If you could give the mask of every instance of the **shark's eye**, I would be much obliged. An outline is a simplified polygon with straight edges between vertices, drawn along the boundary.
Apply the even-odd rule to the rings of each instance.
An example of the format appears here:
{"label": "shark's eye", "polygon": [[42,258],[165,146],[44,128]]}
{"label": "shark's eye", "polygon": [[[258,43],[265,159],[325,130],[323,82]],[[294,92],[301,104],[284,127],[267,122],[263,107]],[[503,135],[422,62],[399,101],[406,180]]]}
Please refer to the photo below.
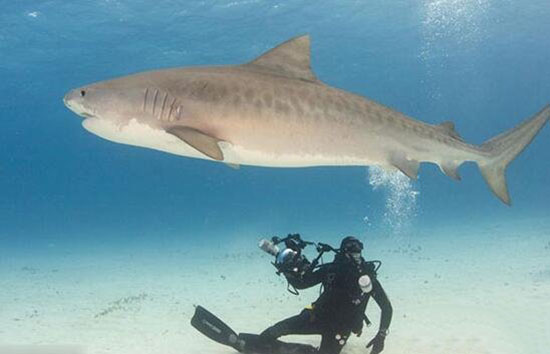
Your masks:
{"label": "shark's eye", "polygon": [[86,91],[84,90],[82,90],[80,91],[81,97],[84,97],[86,95]]}

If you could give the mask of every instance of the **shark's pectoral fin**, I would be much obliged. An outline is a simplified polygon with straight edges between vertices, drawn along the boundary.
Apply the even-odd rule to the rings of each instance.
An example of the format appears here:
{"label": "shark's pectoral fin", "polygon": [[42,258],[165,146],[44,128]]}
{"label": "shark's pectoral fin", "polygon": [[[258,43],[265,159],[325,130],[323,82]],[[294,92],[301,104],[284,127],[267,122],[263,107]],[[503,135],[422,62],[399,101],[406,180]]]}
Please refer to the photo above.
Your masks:
{"label": "shark's pectoral fin", "polygon": [[211,158],[222,162],[224,158],[223,153],[218,144],[220,140],[193,128],[185,127],[177,127],[173,127],[167,130],[166,129],[167,133],[171,134],[177,137],[200,152]]}
{"label": "shark's pectoral fin", "polygon": [[461,178],[458,172],[458,170],[459,164],[454,162],[445,162],[447,163],[443,163],[439,164],[440,170],[448,176],[456,180],[461,180]]}
{"label": "shark's pectoral fin", "polygon": [[392,153],[389,163],[393,166],[398,169],[407,176],[412,179],[417,179],[419,166],[421,164],[415,160],[411,160],[407,159],[403,153]]}

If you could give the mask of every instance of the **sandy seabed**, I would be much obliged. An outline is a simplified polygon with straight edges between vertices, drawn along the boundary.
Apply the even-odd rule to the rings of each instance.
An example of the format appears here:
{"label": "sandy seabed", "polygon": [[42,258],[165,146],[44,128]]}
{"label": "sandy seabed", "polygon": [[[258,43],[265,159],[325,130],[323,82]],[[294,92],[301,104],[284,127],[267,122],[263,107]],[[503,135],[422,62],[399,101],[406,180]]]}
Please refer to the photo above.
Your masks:
{"label": "sandy seabed", "polygon": [[[79,249],[52,244],[44,250],[35,250],[31,253],[1,248],[0,256],[0,354],[36,354],[97,353],[138,354],[142,353],[191,354],[197,353],[228,354],[235,351],[208,340],[189,325],[195,305],[200,304],[216,314],[239,332],[257,333],[279,320],[297,313],[318,295],[318,288],[310,289],[296,296],[287,293],[285,279],[275,276],[270,257],[256,248],[255,239],[250,238],[250,246],[209,244],[193,249],[175,246],[154,248],[132,247],[106,251]],[[483,225],[464,225],[434,229],[414,237],[367,239],[367,258],[383,260],[379,278],[391,299],[394,309],[394,317],[384,354],[547,354],[550,347],[550,219],[523,219]],[[364,346],[376,332],[379,311],[374,302],[369,305],[368,315],[376,323],[359,338],[350,338],[343,354],[368,353]],[[285,339],[318,345],[318,336],[291,336]]]}

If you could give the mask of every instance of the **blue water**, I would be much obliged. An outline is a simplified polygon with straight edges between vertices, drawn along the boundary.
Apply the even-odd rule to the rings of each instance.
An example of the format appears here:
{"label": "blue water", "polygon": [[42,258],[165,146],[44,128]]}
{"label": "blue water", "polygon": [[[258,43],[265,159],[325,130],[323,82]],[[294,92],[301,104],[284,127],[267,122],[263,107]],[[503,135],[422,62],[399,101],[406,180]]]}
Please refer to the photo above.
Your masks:
{"label": "blue water", "polygon": [[362,94],[425,122],[455,121],[458,132],[469,142],[479,143],[512,127],[550,102],[550,6],[547,0],[515,1],[468,0],[410,1],[337,1],[333,2],[236,0],[232,1],[27,1],[5,2],[0,13],[0,107],[2,126],[0,133],[0,241],[4,247],[31,253],[54,241],[58,245],[120,247],[130,244],[147,246],[174,241],[209,246],[205,239],[228,242],[241,236],[250,238],[299,231],[313,238],[329,238],[345,234],[388,235],[398,231],[392,223],[405,220],[406,232],[413,234],[421,228],[532,216],[549,218],[550,130],[547,126],[509,168],[507,175],[513,206],[507,207],[491,194],[474,163],[461,166],[462,181],[457,183],[442,174],[436,166],[422,165],[419,181],[397,193],[415,193],[415,197],[398,201],[399,206],[387,206],[392,190],[387,184],[373,190],[365,167],[286,169],[273,169],[243,166],[238,172],[223,165],[105,141],[81,129],[81,119],[64,107],[62,97],[70,89],[91,82],[150,69],[191,65],[235,64],[248,61],[277,44],[299,34],[310,33],[312,42],[312,66],[318,77],[330,85]]}

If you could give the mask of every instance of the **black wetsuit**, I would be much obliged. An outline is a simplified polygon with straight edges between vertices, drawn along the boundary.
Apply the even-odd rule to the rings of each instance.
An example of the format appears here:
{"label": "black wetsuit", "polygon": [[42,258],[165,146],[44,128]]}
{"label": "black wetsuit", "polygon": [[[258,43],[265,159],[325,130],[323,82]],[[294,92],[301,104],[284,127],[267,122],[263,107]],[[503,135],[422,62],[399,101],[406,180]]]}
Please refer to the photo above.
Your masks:
{"label": "black wetsuit", "polygon": [[[264,353],[308,353],[339,354],[351,333],[360,334],[362,330],[365,317],[365,310],[370,297],[373,297],[381,309],[380,331],[386,331],[389,327],[392,316],[392,307],[388,298],[376,276],[375,266],[371,263],[365,261],[361,258],[360,265],[344,256],[337,256],[333,262],[321,266],[315,270],[296,277],[287,276],[291,284],[298,289],[305,289],[319,284],[323,284],[323,292],[313,304],[305,309],[299,314],[281,321],[261,333],[256,343],[251,347],[254,351]],[[320,348],[316,350],[309,346],[287,343],[279,342],[277,338],[291,334],[318,334],[322,336]],[[371,279],[373,286],[372,292],[363,294],[357,280],[363,275],[368,275]]]}

